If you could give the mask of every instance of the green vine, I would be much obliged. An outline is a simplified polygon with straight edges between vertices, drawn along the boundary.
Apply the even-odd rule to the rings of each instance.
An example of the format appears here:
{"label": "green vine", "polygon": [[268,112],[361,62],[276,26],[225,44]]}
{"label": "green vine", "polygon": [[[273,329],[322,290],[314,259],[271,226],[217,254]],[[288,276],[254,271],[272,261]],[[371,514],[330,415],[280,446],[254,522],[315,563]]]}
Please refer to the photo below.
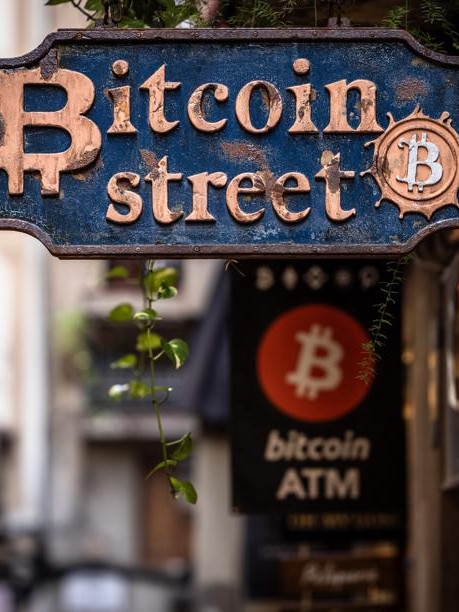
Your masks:
{"label": "green vine", "polygon": [[407,265],[412,261],[413,255],[409,254],[397,260],[389,262],[387,266],[387,271],[390,277],[388,281],[380,283],[379,290],[382,296],[381,302],[375,304],[376,314],[371,324],[368,329],[370,340],[362,345],[362,358],[359,364],[359,372],[357,378],[368,385],[373,379],[376,373],[376,365],[382,356],[381,350],[385,346],[387,339],[386,328],[392,324],[396,316],[391,311],[395,305],[399,296],[401,286],[403,282]]}
{"label": "green vine", "polygon": [[[143,295],[143,308],[137,312],[130,303],[121,303],[110,311],[108,318],[111,322],[121,324],[133,323],[137,329],[135,352],[125,354],[112,364],[112,368],[130,372],[130,380],[121,384],[115,384],[109,390],[109,396],[115,400],[120,400],[126,396],[141,400],[149,397],[155,415],[161,451],[161,460],[150,472],[148,477],[162,470],[168,481],[171,492],[175,497],[182,496],[188,503],[195,504],[197,500],[197,493],[191,482],[180,480],[173,474],[178,465],[189,457],[194,446],[190,432],[178,440],[167,441],[162,420],[161,407],[167,401],[172,388],[156,384],[155,364],[162,358],[169,359],[176,369],[182,367],[188,356],[188,346],[182,339],[176,338],[167,341],[156,330],[156,324],[162,319],[154,307],[158,301],[176,297],[178,274],[176,268],[165,266],[155,268],[154,260],[148,260],[141,275],[140,283]],[[110,271],[106,278],[129,280],[129,272],[124,266],[117,266]]]}

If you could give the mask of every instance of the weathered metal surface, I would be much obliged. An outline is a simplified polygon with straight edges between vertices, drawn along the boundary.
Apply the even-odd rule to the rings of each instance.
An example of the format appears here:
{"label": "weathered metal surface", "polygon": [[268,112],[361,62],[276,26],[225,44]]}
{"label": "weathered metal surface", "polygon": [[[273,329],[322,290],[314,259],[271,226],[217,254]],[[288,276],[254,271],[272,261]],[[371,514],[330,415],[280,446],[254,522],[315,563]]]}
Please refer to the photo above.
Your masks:
{"label": "weathered metal surface", "polygon": [[408,35],[397,31],[347,29],[297,30],[144,30],[64,31],[50,36],[33,54],[0,63],[0,226],[34,234],[55,254],[63,257],[159,255],[177,256],[392,255],[407,252],[424,237],[443,228],[459,227],[458,191],[459,187],[459,60],[425,50]]}

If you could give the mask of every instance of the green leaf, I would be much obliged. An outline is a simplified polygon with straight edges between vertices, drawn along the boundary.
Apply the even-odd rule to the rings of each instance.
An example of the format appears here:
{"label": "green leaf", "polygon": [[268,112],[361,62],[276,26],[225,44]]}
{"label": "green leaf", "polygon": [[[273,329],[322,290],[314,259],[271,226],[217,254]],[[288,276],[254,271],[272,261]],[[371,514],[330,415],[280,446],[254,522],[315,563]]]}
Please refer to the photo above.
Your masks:
{"label": "green leaf", "polygon": [[180,368],[185,362],[188,356],[188,346],[186,342],[180,339],[173,339],[168,342],[165,342],[162,344],[162,348],[167,357],[171,360],[174,365],[176,369]]}
{"label": "green leaf", "polygon": [[175,297],[178,293],[178,291],[176,287],[172,286],[161,285],[158,290],[158,291],[157,295],[158,299],[169,299]]}
{"label": "green leaf", "polygon": [[151,350],[155,350],[161,347],[162,339],[158,334],[147,331],[144,331],[137,336],[136,350],[142,352],[148,352]]}
{"label": "green leaf", "polygon": [[45,6],[55,6],[61,4],[68,3],[71,1],[69,0],[47,0],[47,3],[46,1]]}
{"label": "green leaf", "polygon": [[154,309],[147,308],[140,311],[136,312],[133,316],[134,321],[147,322],[151,322],[156,321],[162,319]]}
{"label": "green leaf", "polygon": [[192,451],[193,447],[193,441],[190,433],[188,433],[181,441],[177,449],[173,452],[171,457],[178,462],[187,459],[190,455]]}
{"label": "green leaf", "polygon": [[113,369],[123,369],[136,368],[138,360],[136,354],[126,354],[120,358],[116,361],[112,363],[110,367]]}
{"label": "green leaf", "polygon": [[113,308],[109,314],[107,318],[111,321],[121,323],[127,322],[132,320],[134,312],[132,305],[127,303],[122,303]]}
{"label": "green leaf", "polygon": [[102,10],[102,4],[101,0],[86,0],[85,7],[84,6],[85,9],[93,11],[98,10]]}
{"label": "green leaf", "polygon": [[182,495],[187,502],[191,504],[196,504],[198,497],[197,493],[193,485],[188,481],[181,481],[174,477],[170,476],[169,480],[173,490],[177,495]]}
{"label": "green leaf", "polygon": [[178,272],[176,268],[172,267],[164,267],[157,270],[151,270],[144,276],[143,281],[144,287],[147,294],[150,297],[158,292],[161,287],[164,289],[172,286],[176,284],[178,280]]}
{"label": "green leaf", "polygon": [[131,28],[142,29],[148,27],[146,23],[142,20],[128,17],[124,17],[118,25],[122,28]]}
{"label": "green leaf", "polygon": [[172,459],[169,459],[165,461],[162,461],[155,466],[148,474],[146,478],[150,478],[151,476],[157,472],[162,469],[172,468],[176,467],[176,466],[178,462]]}
{"label": "green leaf", "polygon": [[143,382],[138,380],[132,380],[129,386],[129,390],[130,396],[134,399],[143,399],[151,394],[151,387]]}
{"label": "green leaf", "polygon": [[120,400],[129,390],[130,386],[126,383],[127,384],[118,384],[112,385],[108,391],[108,393],[109,397],[115,400]]}
{"label": "green leaf", "polygon": [[109,280],[112,279],[127,279],[129,276],[129,272],[126,267],[122,266],[117,266],[113,268],[105,275],[105,279]]}

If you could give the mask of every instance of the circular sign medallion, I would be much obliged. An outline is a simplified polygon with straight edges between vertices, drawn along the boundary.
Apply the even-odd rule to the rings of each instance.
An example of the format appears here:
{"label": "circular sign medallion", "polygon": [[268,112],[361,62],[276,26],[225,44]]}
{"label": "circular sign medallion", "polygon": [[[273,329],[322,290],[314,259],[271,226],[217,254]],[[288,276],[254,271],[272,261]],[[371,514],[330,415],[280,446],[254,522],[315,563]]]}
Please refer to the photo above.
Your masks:
{"label": "circular sign medallion", "polygon": [[289,416],[303,421],[326,421],[338,418],[355,409],[365,397],[371,387],[358,378],[362,356],[362,345],[369,340],[368,335],[357,320],[342,310],[328,305],[310,305],[295,308],[281,315],[272,323],[263,336],[258,349],[256,368],[259,382],[264,393],[274,406]]}

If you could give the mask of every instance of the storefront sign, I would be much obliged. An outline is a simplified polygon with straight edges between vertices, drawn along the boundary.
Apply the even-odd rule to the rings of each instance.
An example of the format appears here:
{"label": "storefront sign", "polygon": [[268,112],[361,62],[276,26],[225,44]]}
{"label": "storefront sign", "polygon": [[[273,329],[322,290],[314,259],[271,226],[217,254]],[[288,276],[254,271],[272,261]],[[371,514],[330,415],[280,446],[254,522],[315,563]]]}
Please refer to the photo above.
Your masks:
{"label": "storefront sign", "polygon": [[459,187],[459,97],[458,60],[426,51],[407,35],[395,31],[341,30],[243,31],[111,31],[66,31],[51,36],[34,54],[0,64],[0,228],[22,230],[37,236],[55,254],[65,257],[156,254],[193,256],[320,254],[397,254],[411,249],[421,238],[440,228],[459,227],[458,191]]}
{"label": "storefront sign", "polygon": [[[377,364],[369,364],[362,350],[378,302],[382,299],[381,283],[388,279],[386,265],[376,263],[369,265],[353,262],[272,262],[244,263],[241,275],[233,275],[231,336],[232,348],[232,407],[233,505],[241,512],[285,514],[285,528],[290,532],[401,533],[404,527],[405,494],[404,490],[405,452],[401,394],[400,333],[398,307],[391,305],[391,326],[383,329],[388,341]],[[377,376],[373,378],[371,366],[376,368]]]}

